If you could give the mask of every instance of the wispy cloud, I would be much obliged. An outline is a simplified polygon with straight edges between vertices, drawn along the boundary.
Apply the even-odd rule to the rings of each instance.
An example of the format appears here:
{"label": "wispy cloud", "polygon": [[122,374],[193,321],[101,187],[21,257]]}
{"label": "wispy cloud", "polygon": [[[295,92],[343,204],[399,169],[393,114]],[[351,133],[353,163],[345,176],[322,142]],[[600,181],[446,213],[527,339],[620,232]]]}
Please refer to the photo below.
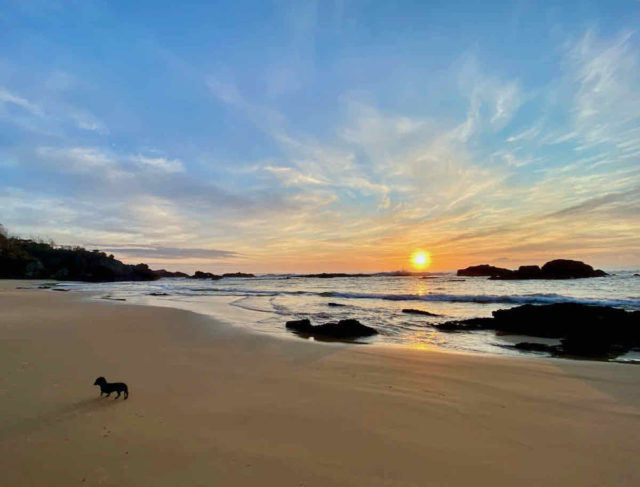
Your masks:
{"label": "wispy cloud", "polygon": [[166,259],[177,259],[177,260],[190,258],[201,259],[207,261],[234,258],[240,256],[238,252],[215,249],[193,248],[167,247],[159,245],[135,245],[99,243],[86,243],[87,247],[99,249],[103,251],[131,257],[143,258]]}
{"label": "wispy cloud", "polygon": [[40,107],[24,98],[13,93],[4,88],[0,87],[0,105],[13,105],[21,108],[33,114],[38,116],[42,115],[42,111]]}

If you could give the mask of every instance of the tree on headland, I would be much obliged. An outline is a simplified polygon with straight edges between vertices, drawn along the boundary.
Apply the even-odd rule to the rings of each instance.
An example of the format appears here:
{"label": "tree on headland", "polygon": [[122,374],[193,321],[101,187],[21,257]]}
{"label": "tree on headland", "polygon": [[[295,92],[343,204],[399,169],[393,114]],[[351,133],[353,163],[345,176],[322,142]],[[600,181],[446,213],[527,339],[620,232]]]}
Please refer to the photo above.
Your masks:
{"label": "tree on headland", "polygon": [[46,242],[42,239],[23,239],[9,235],[5,227],[0,224],[0,278],[69,280],[103,282],[108,281],[129,281],[154,280],[159,277],[145,264],[129,265],[117,260],[112,256],[98,250],[90,251],[81,247],[58,246],[51,240]]}

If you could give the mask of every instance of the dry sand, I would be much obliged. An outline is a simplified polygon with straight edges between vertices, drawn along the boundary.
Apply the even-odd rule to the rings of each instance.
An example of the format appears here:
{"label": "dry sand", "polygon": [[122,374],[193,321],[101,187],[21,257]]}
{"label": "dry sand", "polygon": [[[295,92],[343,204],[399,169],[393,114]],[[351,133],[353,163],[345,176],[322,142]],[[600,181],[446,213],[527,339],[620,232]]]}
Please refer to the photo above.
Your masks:
{"label": "dry sand", "polygon": [[[268,337],[220,325],[209,318],[185,311],[105,302],[89,302],[84,295],[46,291],[14,290],[18,282],[4,281],[0,290],[0,484],[10,486],[128,485],[133,486],[393,486],[522,485],[569,486],[640,485],[640,366],[541,359],[517,359],[373,346],[331,345]],[[131,393],[128,401],[101,398],[92,383],[98,375],[128,382]]]}

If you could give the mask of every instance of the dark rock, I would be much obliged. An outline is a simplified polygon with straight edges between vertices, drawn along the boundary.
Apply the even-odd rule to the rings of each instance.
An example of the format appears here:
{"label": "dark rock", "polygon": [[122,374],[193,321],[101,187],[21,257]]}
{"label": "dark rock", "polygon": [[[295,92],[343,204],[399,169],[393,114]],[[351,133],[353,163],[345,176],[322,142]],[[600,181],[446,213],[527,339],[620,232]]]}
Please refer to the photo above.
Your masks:
{"label": "dark rock", "polygon": [[545,263],[541,268],[535,265],[520,266],[516,271],[496,267],[488,265],[473,266],[456,271],[458,276],[488,276],[492,279],[497,280],[516,280],[539,279],[573,279],[578,278],[601,277],[609,275],[601,270],[594,270],[591,266],[579,261],[559,259]]}
{"label": "dark rock", "polygon": [[640,274],[636,273],[635,274],[634,272],[633,277],[640,277]]}
{"label": "dark rock", "polygon": [[191,278],[196,279],[206,279],[217,280],[222,279],[222,276],[213,274],[214,273],[200,271],[196,271],[193,276],[190,276]]}
{"label": "dark rock", "polygon": [[224,273],[221,277],[228,278],[251,278],[255,277],[255,275],[250,273],[247,273],[237,272],[235,273]]}
{"label": "dark rock", "polygon": [[303,319],[301,320],[294,320],[286,322],[286,328],[292,331],[299,332],[307,332],[312,329],[312,325],[309,319]]}
{"label": "dark rock", "polygon": [[153,270],[152,272],[159,278],[184,278],[189,277],[189,275],[185,273],[177,271],[175,272],[168,271],[164,269],[159,269],[161,270]]}
{"label": "dark rock", "polygon": [[346,340],[375,335],[379,333],[375,329],[362,324],[358,321],[354,319],[341,320],[337,323],[329,323],[317,326],[313,326],[307,318],[302,320],[290,321],[286,322],[286,328],[299,334],[304,336],[328,339]]}
{"label": "dark rock", "polygon": [[329,302],[328,305],[328,306],[333,307],[345,307],[346,305],[338,303],[333,302]]}
{"label": "dark rock", "polygon": [[457,271],[457,276],[476,277],[483,277],[481,276],[490,277],[505,276],[513,273],[513,271],[508,269],[493,266],[486,264],[481,265],[471,266]]}
{"label": "dark rock", "polygon": [[594,270],[592,266],[579,261],[561,259],[557,259],[544,264],[541,270],[546,279],[570,279],[577,278],[600,277],[608,276],[603,270]]}
{"label": "dark rock", "polygon": [[492,313],[494,319],[493,328],[505,333],[554,338],[560,338],[575,334],[585,333],[589,331],[604,335],[620,326],[626,327],[630,325],[632,321],[640,319],[640,312],[629,312],[616,308],[601,306],[592,306],[576,303],[557,303],[546,305],[533,305],[529,304],[508,309],[497,310]]}
{"label": "dark rock", "polygon": [[51,288],[52,291],[64,292],[68,292],[69,290],[70,289],[55,288]]}
{"label": "dark rock", "polygon": [[441,316],[424,310],[414,309],[409,309],[411,308],[407,309],[402,309],[403,313],[420,315],[438,317],[436,316]]}
{"label": "dark rock", "polygon": [[490,329],[493,322],[493,318],[472,318],[472,319],[452,321],[431,325],[440,331],[452,332]]}
{"label": "dark rock", "polygon": [[152,296],[169,296],[169,294],[168,293],[160,292],[152,292],[147,295]]}
{"label": "dark rock", "polygon": [[537,279],[541,278],[542,272],[541,268],[537,265],[529,265],[525,266],[520,266],[515,274],[517,275],[519,279]]}
{"label": "dark rock", "polygon": [[490,279],[495,280],[516,280],[539,279],[545,279],[545,278],[540,267],[536,265],[529,265],[525,266],[521,266],[515,271],[511,271],[505,274],[490,277]]}
{"label": "dark rock", "polygon": [[549,338],[561,338],[561,345],[555,348],[554,353],[563,356],[612,357],[625,353],[630,350],[640,347],[640,311],[629,312],[621,309],[602,306],[592,306],[576,303],[557,303],[548,305],[526,305],[494,311],[493,318],[480,318],[449,322],[433,326],[442,331],[464,331],[478,329],[490,329],[502,334],[510,334]]}

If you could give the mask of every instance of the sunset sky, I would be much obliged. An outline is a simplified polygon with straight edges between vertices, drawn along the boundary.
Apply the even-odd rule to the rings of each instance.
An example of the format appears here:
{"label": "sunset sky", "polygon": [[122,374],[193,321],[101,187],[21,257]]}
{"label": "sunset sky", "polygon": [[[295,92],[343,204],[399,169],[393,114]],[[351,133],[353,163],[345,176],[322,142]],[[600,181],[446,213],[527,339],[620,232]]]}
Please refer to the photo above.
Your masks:
{"label": "sunset sky", "polygon": [[112,252],[126,262],[148,262],[153,268],[270,272],[379,271],[411,268],[410,256],[419,249],[430,252],[433,271],[484,263],[509,267],[542,263],[556,257],[579,259],[606,269],[640,267],[640,31],[640,1],[546,2],[307,1],[245,2],[6,1],[0,0],[0,221],[13,235],[49,237],[61,244],[79,244]]}

